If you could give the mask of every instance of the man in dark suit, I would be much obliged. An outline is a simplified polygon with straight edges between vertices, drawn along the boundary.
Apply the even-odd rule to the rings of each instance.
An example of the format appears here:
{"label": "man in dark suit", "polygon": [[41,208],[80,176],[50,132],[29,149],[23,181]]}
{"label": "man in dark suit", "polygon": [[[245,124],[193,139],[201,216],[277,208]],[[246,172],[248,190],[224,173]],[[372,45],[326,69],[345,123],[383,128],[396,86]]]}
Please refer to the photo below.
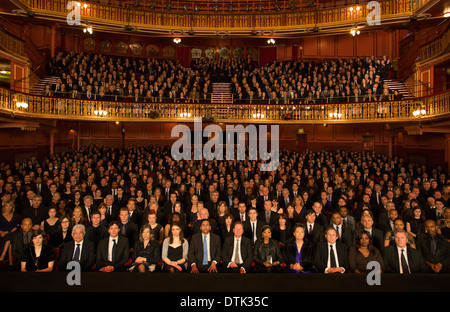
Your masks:
{"label": "man in dark suit", "polygon": [[219,203],[220,198],[220,194],[217,190],[213,190],[215,191],[210,192],[210,200],[206,202],[205,203],[205,208],[207,208],[211,217],[215,219],[217,215],[217,210]]}
{"label": "man in dark suit", "polygon": [[321,273],[344,273],[348,270],[349,266],[348,257],[348,249],[345,244],[338,241],[338,233],[334,227],[328,227],[325,231],[325,236],[326,240],[317,244],[316,249],[314,263],[316,268],[316,272]]}
{"label": "man in dark suit", "polygon": [[125,270],[124,266],[130,258],[129,249],[129,242],[127,238],[120,235],[120,224],[116,221],[112,221],[108,226],[108,237],[100,241],[98,245],[96,259],[96,267],[99,271],[104,272],[124,271]]}
{"label": "man in dark suit", "polygon": [[83,199],[83,204],[81,208],[82,208],[83,212],[83,217],[89,221],[90,223],[91,221],[91,216],[92,212],[96,210],[96,207],[94,206],[93,197],[90,195],[86,195]]}
{"label": "man in dark suit", "polygon": [[425,223],[425,233],[419,235],[417,240],[416,247],[421,253],[428,268],[428,272],[433,273],[449,273],[450,269],[450,250],[449,243],[443,235],[437,233],[437,228],[435,220],[427,220]]}
{"label": "man in dark suit", "polygon": [[265,224],[265,222],[259,219],[258,218],[258,213],[256,208],[254,207],[250,207],[248,211],[248,219],[244,222],[243,223],[244,232],[244,236],[248,238],[250,241],[253,247],[256,242],[256,241],[262,237],[262,228]]}
{"label": "man in dark suit", "polygon": [[382,231],[374,227],[373,226],[374,222],[372,217],[368,215],[366,215],[361,218],[361,222],[362,226],[355,229],[353,237],[355,239],[358,233],[362,231],[366,231],[369,232],[372,237],[373,241],[373,245],[381,252],[383,252],[384,248],[384,236]]}
{"label": "man in dark suit", "polygon": [[30,218],[23,218],[21,222],[21,229],[17,233],[17,234],[12,237],[11,242],[11,253],[13,258],[12,271],[20,271],[20,260],[23,254],[25,246],[31,242],[32,231],[33,223]]}
{"label": "man in dark suit", "polygon": [[323,206],[321,202],[314,202],[312,208],[315,211],[316,215],[316,220],[315,222],[322,226],[324,228],[326,228],[328,226],[329,220],[328,222],[328,217],[322,212],[323,208]]}
{"label": "man in dark suit", "polygon": [[314,210],[310,209],[306,212],[305,218],[306,222],[305,238],[309,240],[315,246],[319,242],[323,241],[324,239],[324,227],[320,225],[315,222],[316,218],[316,214]]}
{"label": "man in dark suit", "polygon": [[241,273],[241,274],[249,272],[251,265],[253,261],[253,254],[250,240],[243,235],[244,229],[242,222],[236,221],[233,228],[233,235],[226,238],[223,245],[221,253],[221,258],[223,262],[224,270],[229,273]]}
{"label": "man in dark suit", "polygon": [[99,211],[94,211],[91,215],[91,222],[90,226],[87,227],[86,232],[85,239],[90,241],[94,243],[95,250],[97,250],[97,248],[99,241],[107,237],[108,235],[108,229],[104,226],[101,223],[101,216]]}
{"label": "man in dark suit", "polygon": [[106,205],[106,210],[107,208],[106,214],[111,217],[111,221],[114,220],[118,220],[119,218],[119,211],[121,207],[114,201],[114,196],[110,194],[105,197],[104,202]]}
{"label": "man in dark suit", "polygon": [[340,212],[336,211],[332,213],[331,220],[331,225],[335,228],[338,233],[338,241],[345,244],[349,249],[353,244],[353,233],[350,227],[346,226],[343,225],[342,218]]}
{"label": "man in dark suit", "polygon": [[389,246],[384,249],[383,256],[383,261],[385,265],[386,270],[384,271],[387,273],[408,274],[415,273],[423,273],[427,272],[427,268],[424,260],[420,251],[410,247],[407,245],[408,239],[408,235],[406,231],[400,230],[395,233],[394,240],[395,238],[395,244]]}
{"label": "man in dark suit", "polygon": [[[138,209],[136,209],[136,201],[134,198],[130,198],[128,201],[127,206],[129,214],[129,221],[137,225],[138,231],[139,232],[141,225],[143,221],[143,216],[142,212]],[[135,246],[134,245],[130,247],[132,248]]]}
{"label": "man in dark suit", "polygon": [[288,188],[283,188],[282,191],[282,195],[278,200],[279,204],[277,205],[284,210],[285,212],[287,208],[287,207],[293,200],[293,198],[291,196]]}
{"label": "man in dark suit", "polygon": [[134,247],[136,242],[139,238],[139,234],[137,225],[134,223],[130,221],[130,215],[129,211],[127,207],[124,207],[120,209],[119,215],[119,219],[120,235],[127,238],[128,240],[129,246],[131,250],[130,249],[131,252]]}
{"label": "man in dark suit", "polygon": [[258,212],[262,212],[264,209],[264,204],[267,200],[271,200],[270,192],[269,188],[265,187],[264,187],[262,191],[263,194],[257,197],[256,207],[257,207]]}
{"label": "man in dark suit", "polygon": [[217,265],[220,261],[221,251],[221,241],[219,236],[211,232],[211,227],[210,220],[206,219],[201,221],[201,233],[194,234],[191,238],[189,247],[188,260],[191,266],[191,273],[198,273],[202,272],[217,273],[218,271]]}
{"label": "man in dark suit", "polygon": [[72,261],[78,261],[83,272],[90,271],[95,263],[95,244],[85,238],[86,231],[85,226],[81,224],[78,224],[73,227],[72,232],[73,241],[65,243],[60,258],[58,262],[58,267],[60,271],[67,271],[67,264]]}
{"label": "man in dark suit", "polygon": [[164,205],[164,214],[167,219],[174,211],[175,204],[177,201],[177,195],[175,192],[171,192],[169,195],[169,201],[167,201]]}
{"label": "man in dark suit", "polygon": [[276,212],[272,211],[272,201],[268,200],[264,202],[264,210],[258,214],[258,219],[262,221],[267,225],[271,226],[272,227],[277,223],[279,216],[280,215]]}
{"label": "man in dark suit", "polygon": [[32,206],[22,211],[22,218],[30,218],[32,221],[33,225],[33,229],[39,229],[40,227],[41,222],[45,220],[48,216],[48,208],[43,205],[42,202],[42,196],[38,195],[34,195],[32,201]]}
{"label": "man in dark suit", "polygon": [[126,205],[128,201],[129,196],[125,194],[124,195],[124,190],[120,185],[117,189],[117,194],[114,198],[114,203],[120,207],[118,208],[126,207]]}

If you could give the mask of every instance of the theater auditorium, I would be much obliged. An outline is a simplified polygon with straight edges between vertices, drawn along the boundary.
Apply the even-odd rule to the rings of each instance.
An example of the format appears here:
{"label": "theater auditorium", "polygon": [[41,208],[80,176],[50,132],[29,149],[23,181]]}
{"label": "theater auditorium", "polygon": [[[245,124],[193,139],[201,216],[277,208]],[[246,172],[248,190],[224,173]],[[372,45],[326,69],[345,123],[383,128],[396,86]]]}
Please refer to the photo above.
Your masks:
{"label": "theater auditorium", "polygon": [[[211,304],[208,308],[266,305],[276,293],[283,293],[284,304],[293,293],[448,292],[450,279],[450,35],[450,3],[436,0],[390,0],[370,1],[336,0],[97,0],[73,1],[7,0],[0,3],[0,190],[2,213],[0,220],[0,289],[5,292],[118,292],[166,294],[167,304],[182,307]],[[203,302],[202,294],[231,296]]]}

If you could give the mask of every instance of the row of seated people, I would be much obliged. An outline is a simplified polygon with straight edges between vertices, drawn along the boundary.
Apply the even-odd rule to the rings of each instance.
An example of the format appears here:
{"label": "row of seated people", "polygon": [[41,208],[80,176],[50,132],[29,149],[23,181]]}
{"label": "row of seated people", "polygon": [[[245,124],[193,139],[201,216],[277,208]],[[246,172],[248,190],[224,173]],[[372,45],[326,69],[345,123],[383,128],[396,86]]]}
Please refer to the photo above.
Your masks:
{"label": "row of seated people", "polygon": [[[408,233],[402,229],[393,230],[391,242],[387,247],[377,248],[374,243],[377,229],[372,227],[373,220],[370,215],[364,216],[360,225],[355,230],[354,242],[346,241],[351,230],[343,225],[341,212],[335,211],[332,215],[331,224],[324,228],[315,222],[317,216],[314,210],[307,211],[307,223],[297,223],[288,230],[287,240],[282,244],[271,236],[275,229],[254,216],[258,214],[255,208],[251,208],[248,214],[249,222],[233,221],[222,225],[222,233],[228,232],[224,239],[214,231],[214,219],[197,219],[198,231],[188,238],[184,238],[183,225],[178,222],[170,223],[169,234],[161,243],[154,237],[159,228],[154,226],[156,218],[156,212],[152,210],[148,213],[149,222],[142,225],[139,234],[139,239],[130,247],[130,227],[134,227],[137,234],[137,226],[126,219],[130,215],[125,207],[121,212],[120,221],[111,221],[105,228],[100,223],[100,215],[98,211],[92,214],[93,223],[86,228],[84,224],[77,224],[66,233],[65,242],[56,248],[46,243],[46,233],[40,229],[32,231],[32,221],[26,217],[22,222],[22,231],[15,236],[12,245],[22,272],[53,272],[55,264],[60,271],[70,270],[74,266],[66,266],[72,261],[77,261],[83,271],[97,271],[108,272],[121,271],[152,272],[159,271],[175,273],[186,272],[273,273],[289,272],[294,273],[369,273],[373,268],[369,263],[377,262],[380,272],[407,274],[414,273],[450,273],[450,257],[449,242],[437,232],[436,222],[430,219],[426,221],[426,233],[418,235],[415,245],[411,243]],[[61,226],[66,227],[69,220],[62,217]],[[314,243],[313,236],[318,234],[318,240]],[[448,214],[450,208],[446,208]]]}
{"label": "row of seated people", "polygon": [[363,59],[358,58],[346,60],[333,60],[321,62],[313,61],[307,62],[302,60],[277,62],[270,63],[260,68],[256,68],[251,72],[243,72],[232,76],[232,90],[235,101],[246,104],[250,101],[254,103],[280,103],[284,104],[291,103],[296,104],[329,103],[400,100],[404,97],[396,90],[391,90],[384,80],[388,77],[387,73],[391,68],[391,61],[385,57],[378,59],[367,57]]}

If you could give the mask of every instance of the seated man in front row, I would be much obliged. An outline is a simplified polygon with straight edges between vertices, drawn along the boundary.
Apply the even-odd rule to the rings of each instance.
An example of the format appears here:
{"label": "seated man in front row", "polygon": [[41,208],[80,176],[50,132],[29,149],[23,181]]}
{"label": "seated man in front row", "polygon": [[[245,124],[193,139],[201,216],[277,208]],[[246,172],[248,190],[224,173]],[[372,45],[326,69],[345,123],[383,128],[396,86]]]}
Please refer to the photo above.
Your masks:
{"label": "seated man in front row", "polygon": [[243,237],[244,229],[242,222],[236,221],[233,228],[233,235],[226,238],[222,247],[221,257],[223,262],[224,271],[228,273],[239,273],[243,274],[249,272],[251,265],[253,261],[253,254],[250,239],[244,236]]}
{"label": "seated man in front row", "polygon": [[113,221],[108,224],[108,230],[109,236],[101,240],[98,245],[97,250],[96,268],[100,271],[103,272],[124,271],[125,269],[124,265],[130,259],[129,248],[129,243],[128,238],[124,237],[119,234],[120,230],[120,226],[117,221]]}
{"label": "seated man in front row", "polygon": [[221,241],[219,236],[211,232],[211,225],[209,219],[202,219],[200,227],[201,233],[194,234],[191,239],[189,247],[188,259],[191,266],[191,273],[200,273],[205,272],[214,273],[218,273],[218,263],[220,262],[221,250]]}

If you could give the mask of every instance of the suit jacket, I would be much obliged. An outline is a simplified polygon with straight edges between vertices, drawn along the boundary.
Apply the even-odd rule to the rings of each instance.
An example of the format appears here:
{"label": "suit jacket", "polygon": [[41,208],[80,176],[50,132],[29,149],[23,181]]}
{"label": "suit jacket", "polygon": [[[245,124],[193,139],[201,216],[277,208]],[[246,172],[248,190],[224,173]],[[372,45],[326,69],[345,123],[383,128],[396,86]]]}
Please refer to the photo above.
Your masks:
{"label": "suit jacket", "polygon": [[[400,269],[399,256],[396,244],[389,246],[384,249],[383,258],[386,270],[385,273],[400,273]],[[421,253],[417,250],[409,247],[407,247],[407,254],[408,262],[411,273],[423,273],[427,272],[427,268]]]}
{"label": "suit jacket", "polygon": [[108,254],[109,236],[100,241],[97,248],[96,264],[96,268],[99,269],[110,265],[113,266],[115,271],[123,269],[124,264],[130,259],[129,248],[129,241],[124,236],[118,235],[117,245],[113,259],[113,261],[108,261]]}
{"label": "suit jacket", "polygon": [[[90,271],[95,263],[95,244],[87,239],[84,239],[81,251],[80,260],[81,271],[85,272]],[[64,248],[63,249],[58,263],[58,267],[60,271],[67,271],[66,267],[68,263],[72,261],[73,256],[75,249],[75,241],[71,241],[64,244]]]}
{"label": "suit jacket", "polygon": [[[133,249],[137,240],[138,242],[139,236],[139,232],[138,228],[136,224],[130,221],[125,224],[127,225],[120,223],[120,235],[122,235],[126,237],[128,239],[129,245],[129,247],[130,245]],[[123,233],[122,228],[123,226],[127,226],[126,227],[125,235]]]}
{"label": "suit jacket", "polygon": [[[243,261],[241,265],[247,271],[245,272],[249,272],[251,265],[253,261],[253,254],[251,246],[251,240],[244,236],[241,236],[241,243],[240,254]],[[226,238],[222,247],[221,256],[222,261],[225,268],[232,262],[232,258],[234,250],[234,235]]]}
{"label": "suit jacket", "polygon": [[266,211],[264,210],[258,214],[258,219],[262,221],[266,224],[270,225],[272,227],[277,223],[279,216],[278,212],[270,211],[270,216],[268,224],[266,221]]}
{"label": "suit jacket", "polygon": [[[338,239],[340,242],[346,244],[348,249],[349,248],[353,245],[353,232],[349,226],[345,227],[342,224],[341,227],[341,235]],[[334,224],[333,227],[335,227]]]}
{"label": "suit jacket", "polygon": [[253,237],[252,226],[249,218],[247,218],[247,220],[243,223],[244,227],[244,232],[243,236],[244,236],[250,240],[252,246],[253,245],[254,245],[256,241],[262,237],[262,228],[265,224],[265,222],[259,219],[257,219],[255,231],[256,231],[256,239],[255,241]]}
{"label": "suit jacket", "polygon": [[[278,202],[278,204],[279,202],[278,207],[282,208],[285,212],[287,208],[286,202],[285,204],[285,199],[282,195],[281,197],[279,197]],[[293,198],[290,196],[287,198],[289,199],[289,203],[292,203],[293,202]]]}
{"label": "suit jacket", "polygon": [[[314,262],[315,266],[316,272],[320,273],[324,273],[327,267],[328,259],[328,241],[322,241],[316,245]],[[348,256],[348,249],[346,245],[337,241],[335,245],[336,246],[337,256],[338,265],[348,271],[349,267]]]}
{"label": "suit jacket", "polygon": [[[114,202],[113,203],[111,207],[111,213],[109,214],[111,221],[118,221],[119,219],[120,205]],[[108,207],[107,209],[107,215],[108,213]]]}
{"label": "suit jacket", "polygon": [[126,207],[127,205],[127,204],[129,197],[126,195],[124,193],[122,197],[119,201],[118,195],[114,196],[114,203],[119,206],[119,209],[123,207]]}
{"label": "suit jacket", "polygon": [[[316,223],[314,223],[313,230],[311,234],[309,234],[309,230],[310,229],[306,228],[305,235],[305,239],[308,239],[313,245],[314,246],[318,244],[316,243],[323,241],[324,239],[324,227]],[[307,224],[304,225],[307,226]]]}
{"label": "suit jacket", "polygon": [[[203,234],[199,233],[195,234],[191,237],[189,248],[188,256],[188,260],[191,265],[195,263],[197,267],[201,267],[203,260]],[[218,264],[221,259],[221,242],[220,237],[216,234],[210,232],[210,242],[208,251],[210,256],[211,262],[215,260]]]}
{"label": "suit jacket", "polygon": [[324,213],[321,213],[317,216],[316,214],[316,219],[315,223],[319,224],[320,225],[325,228],[328,225],[329,221],[327,217]]}
{"label": "suit jacket", "polygon": [[[136,209],[135,209],[132,214],[130,219],[130,223],[131,222],[137,225],[138,230],[139,230],[141,225],[143,221],[143,213]],[[129,246],[133,246],[135,245],[131,245]]]}
{"label": "suit jacket", "polygon": [[[447,240],[443,235],[437,234],[434,236],[436,244],[436,253],[433,253],[431,247],[431,235],[427,234],[420,234],[416,241],[416,246],[423,256],[424,260],[434,264],[441,263],[443,267],[442,268],[441,272],[450,272],[450,248],[449,244]],[[429,269],[430,272],[435,272],[430,269]]]}

